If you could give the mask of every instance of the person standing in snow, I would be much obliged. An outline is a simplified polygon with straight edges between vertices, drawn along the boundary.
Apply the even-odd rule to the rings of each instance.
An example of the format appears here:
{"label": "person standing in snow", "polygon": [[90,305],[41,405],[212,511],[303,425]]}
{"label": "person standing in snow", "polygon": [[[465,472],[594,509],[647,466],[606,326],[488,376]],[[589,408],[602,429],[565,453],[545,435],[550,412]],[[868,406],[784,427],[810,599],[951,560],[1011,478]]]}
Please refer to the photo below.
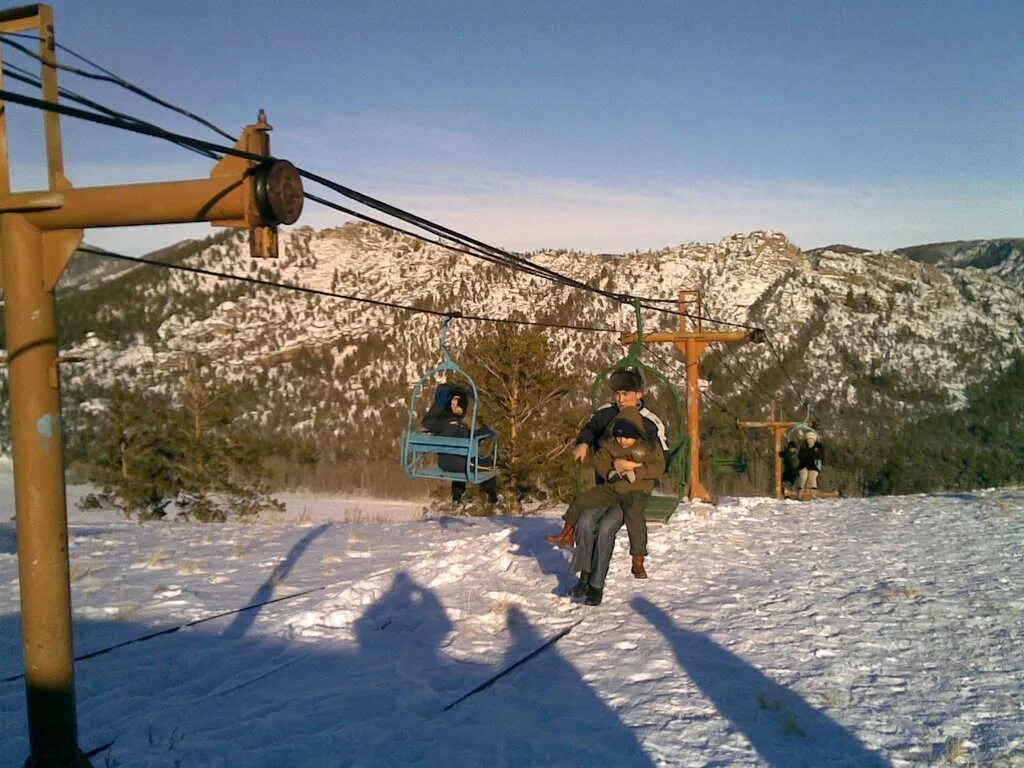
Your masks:
{"label": "person standing in snow", "polygon": [[[423,428],[430,433],[448,437],[469,437],[470,429],[465,422],[465,411],[468,400],[467,393],[464,388],[444,384],[438,387],[433,404],[422,420]],[[459,473],[466,473],[466,457],[449,454],[439,453],[437,457],[438,465],[442,470]],[[498,493],[496,477],[479,484],[491,504],[497,503]],[[466,481],[451,481],[451,497],[454,504],[460,503],[467,487]]]}
{"label": "person standing in snow", "polygon": [[579,581],[570,594],[575,597],[584,597],[587,605],[599,605],[602,599],[605,580],[614,548],[615,536],[625,520],[630,541],[630,552],[633,558],[633,573],[636,578],[647,578],[642,563],[647,553],[647,531],[644,513],[646,500],[652,491],[655,482],[665,470],[664,455],[657,443],[650,443],[644,436],[643,423],[638,410],[634,407],[623,409],[611,426],[609,439],[603,441],[593,460],[596,473],[604,482],[578,495],[570,505],[564,516],[566,523],[573,526],[578,538],[570,569],[580,573]]}
{"label": "person standing in snow", "polygon": [[798,455],[798,484],[799,494],[802,498],[806,495],[812,498],[817,496],[817,479],[823,465],[824,455],[824,448],[818,440],[818,436],[815,431],[811,430],[805,434],[804,443],[800,448]]}
{"label": "person standing in snow", "polygon": [[[573,461],[582,462],[599,450],[601,440],[608,428],[617,417],[623,408],[636,408],[641,418],[645,440],[648,445],[660,447],[666,468],[670,460],[666,428],[660,418],[643,404],[643,380],[639,370],[631,365],[614,371],[609,378],[609,385],[613,393],[613,399],[597,408],[576,438]],[[575,537],[574,523],[567,520],[561,532],[545,537],[550,543],[564,547],[573,547]],[[598,472],[596,479],[598,486],[606,481]],[[644,564],[641,558],[639,563],[641,572]]]}

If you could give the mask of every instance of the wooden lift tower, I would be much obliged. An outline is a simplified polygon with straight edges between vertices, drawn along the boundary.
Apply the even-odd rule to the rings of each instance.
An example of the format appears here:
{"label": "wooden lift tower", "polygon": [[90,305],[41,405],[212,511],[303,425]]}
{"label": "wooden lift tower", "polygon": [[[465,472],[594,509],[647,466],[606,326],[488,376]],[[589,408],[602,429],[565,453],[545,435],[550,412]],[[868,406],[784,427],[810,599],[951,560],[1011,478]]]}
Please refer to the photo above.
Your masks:
{"label": "wooden lift tower", "polygon": [[[700,419],[699,396],[699,361],[701,353],[712,343],[763,342],[763,333],[759,330],[731,331],[704,331],[703,326],[702,299],[700,290],[684,290],[679,293],[680,330],[675,332],[653,332],[644,334],[644,342],[674,343],[686,361],[687,391],[687,427],[690,440],[690,481],[688,485],[688,496],[690,500],[712,501],[711,497],[702,484],[700,477]],[[625,344],[634,343],[637,338],[636,333],[622,334],[621,341]]]}
{"label": "wooden lift tower", "polygon": [[783,499],[782,474],[782,462],[781,453],[783,449],[783,439],[786,432],[797,426],[802,422],[780,420],[776,414],[780,413],[778,400],[772,399],[769,421],[737,421],[738,429],[763,428],[770,430],[774,435],[774,495],[776,499]]}

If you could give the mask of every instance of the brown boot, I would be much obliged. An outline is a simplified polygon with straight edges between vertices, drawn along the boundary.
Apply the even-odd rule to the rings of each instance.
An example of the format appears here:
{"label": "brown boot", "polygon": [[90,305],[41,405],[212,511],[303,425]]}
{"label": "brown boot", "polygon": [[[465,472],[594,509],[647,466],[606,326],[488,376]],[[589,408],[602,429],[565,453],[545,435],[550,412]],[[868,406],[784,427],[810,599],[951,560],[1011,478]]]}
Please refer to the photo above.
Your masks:
{"label": "brown boot", "polygon": [[574,526],[566,522],[560,534],[550,535],[545,536],[545,540],[552,544],[556,545],[560,547],[571,548],[575,546],[574,533],[575,533]]}
{"label": "brown boot", "polygon": [[632,555],[632,566],[631,571],[636,579],[644,579],[648,578],[644,565],[644,555]]}

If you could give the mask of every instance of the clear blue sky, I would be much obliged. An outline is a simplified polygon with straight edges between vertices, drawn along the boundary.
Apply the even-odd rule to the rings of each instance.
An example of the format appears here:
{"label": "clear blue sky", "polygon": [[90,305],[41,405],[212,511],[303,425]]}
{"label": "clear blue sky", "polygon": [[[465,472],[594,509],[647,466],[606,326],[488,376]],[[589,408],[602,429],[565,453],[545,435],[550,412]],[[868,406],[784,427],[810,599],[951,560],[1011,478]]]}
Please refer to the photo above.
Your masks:
{"label": "clear blue sky", "polygon": [[[516,249],[567,247],[613,252],[668,246],[762,228],[779,229],[804,248],[839,242],[879,249],[951,239],[1024,236],[1024,10],[1021,1],[925,2],[854,0],[847,2],[340,2],[56,0],[58,40],[106,67],[234,132],[264,107],[274,125],[273,150],[278,156],[493,243]],[[66,169],[76,186],[205,175],[209,163],[174,146],[64,119]],[[202,128],[110,87],[61,74],[61,85],[170,128],[217,140]],[[209,230],[196,226],[86,233],[88,241],[136,253]],[[37,172],[26,137],[39,129],[37,116],[14,109],[17,183],[29,189]],[[343,220],[309,203],[302,222],[320,228]]]}

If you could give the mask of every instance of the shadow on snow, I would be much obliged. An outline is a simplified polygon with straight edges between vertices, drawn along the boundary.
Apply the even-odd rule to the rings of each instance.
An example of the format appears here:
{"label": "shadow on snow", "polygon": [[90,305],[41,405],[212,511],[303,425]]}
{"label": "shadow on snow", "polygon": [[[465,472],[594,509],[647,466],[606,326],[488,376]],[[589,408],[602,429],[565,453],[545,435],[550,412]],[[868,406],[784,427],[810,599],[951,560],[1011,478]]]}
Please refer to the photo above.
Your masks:
{"label": "shadow on snow", "polygon": [[[515,547],[511,554],[535,559],[543,574],[557,578],[558,582],[552,590],[553,594],[566,595],[577,581],[569,569],[569,558],[557,547],[544,540],[544,534],[558,533],[562,524],[561,518],[541,517],[512,517],[507,520],[513,529],[509,540]],[[552,524],[557,521],[557,526]]]}
{"label": "shadow on snow", "polygon": [[[437,596],[400,572],[387,592],[361,615],[342,638],[293,643],[281,638],[242,636],[233,617],[225,617],[79,662],[76,667],[80,741],[85,750],[115,739],[107,758],[111,764],[132,765],[252,766],[311,765],[399,766],[411,763],[496,766],[591,764],[650,766],[633,733],[581,678],[576,669],[551,648],[445,713],[442,709],[545,641],[522,613],[513,607],[507,614],[508,646],[503,660],[494,666],[458,660],[443,653],[454,627]],[[20,764],[27,753],[23,682],[0,684],[0,764]],[[77,620],[76,630],[109,623],[140,636],[151,628],[141,625]],[[18,615],[0,616],[0,633],[20,632]]]}
{"label": "shadow on snow", "polygon": [[775,768],[816,768],[820,766],[849,766],[853,768],[887,768],[892,765],[877,753],[869,749],[853,734],[810,705],[795,692],[773,681],[756,668],[703,635],[677,626],[668,614],[644,598],[633,598],[630,605],[660,632],[671,645],[679,665],[724,718],[728,719],[745,737],[765,761]]}
{"label": "shadow on snow", "polygon": [[[330,527],[329,523],[313,529],[299,540],[292,548],[284,561],[276,566],[268,578],[257,590],[246,604],[256,606],[265,603],[272,598],[276,586],[282,582],[292,570],[311,543],[326,532]],[[232,623],[224,632],[224,637],[241,637],[246,634],[259,615],[259,607],[238,613]]]}

